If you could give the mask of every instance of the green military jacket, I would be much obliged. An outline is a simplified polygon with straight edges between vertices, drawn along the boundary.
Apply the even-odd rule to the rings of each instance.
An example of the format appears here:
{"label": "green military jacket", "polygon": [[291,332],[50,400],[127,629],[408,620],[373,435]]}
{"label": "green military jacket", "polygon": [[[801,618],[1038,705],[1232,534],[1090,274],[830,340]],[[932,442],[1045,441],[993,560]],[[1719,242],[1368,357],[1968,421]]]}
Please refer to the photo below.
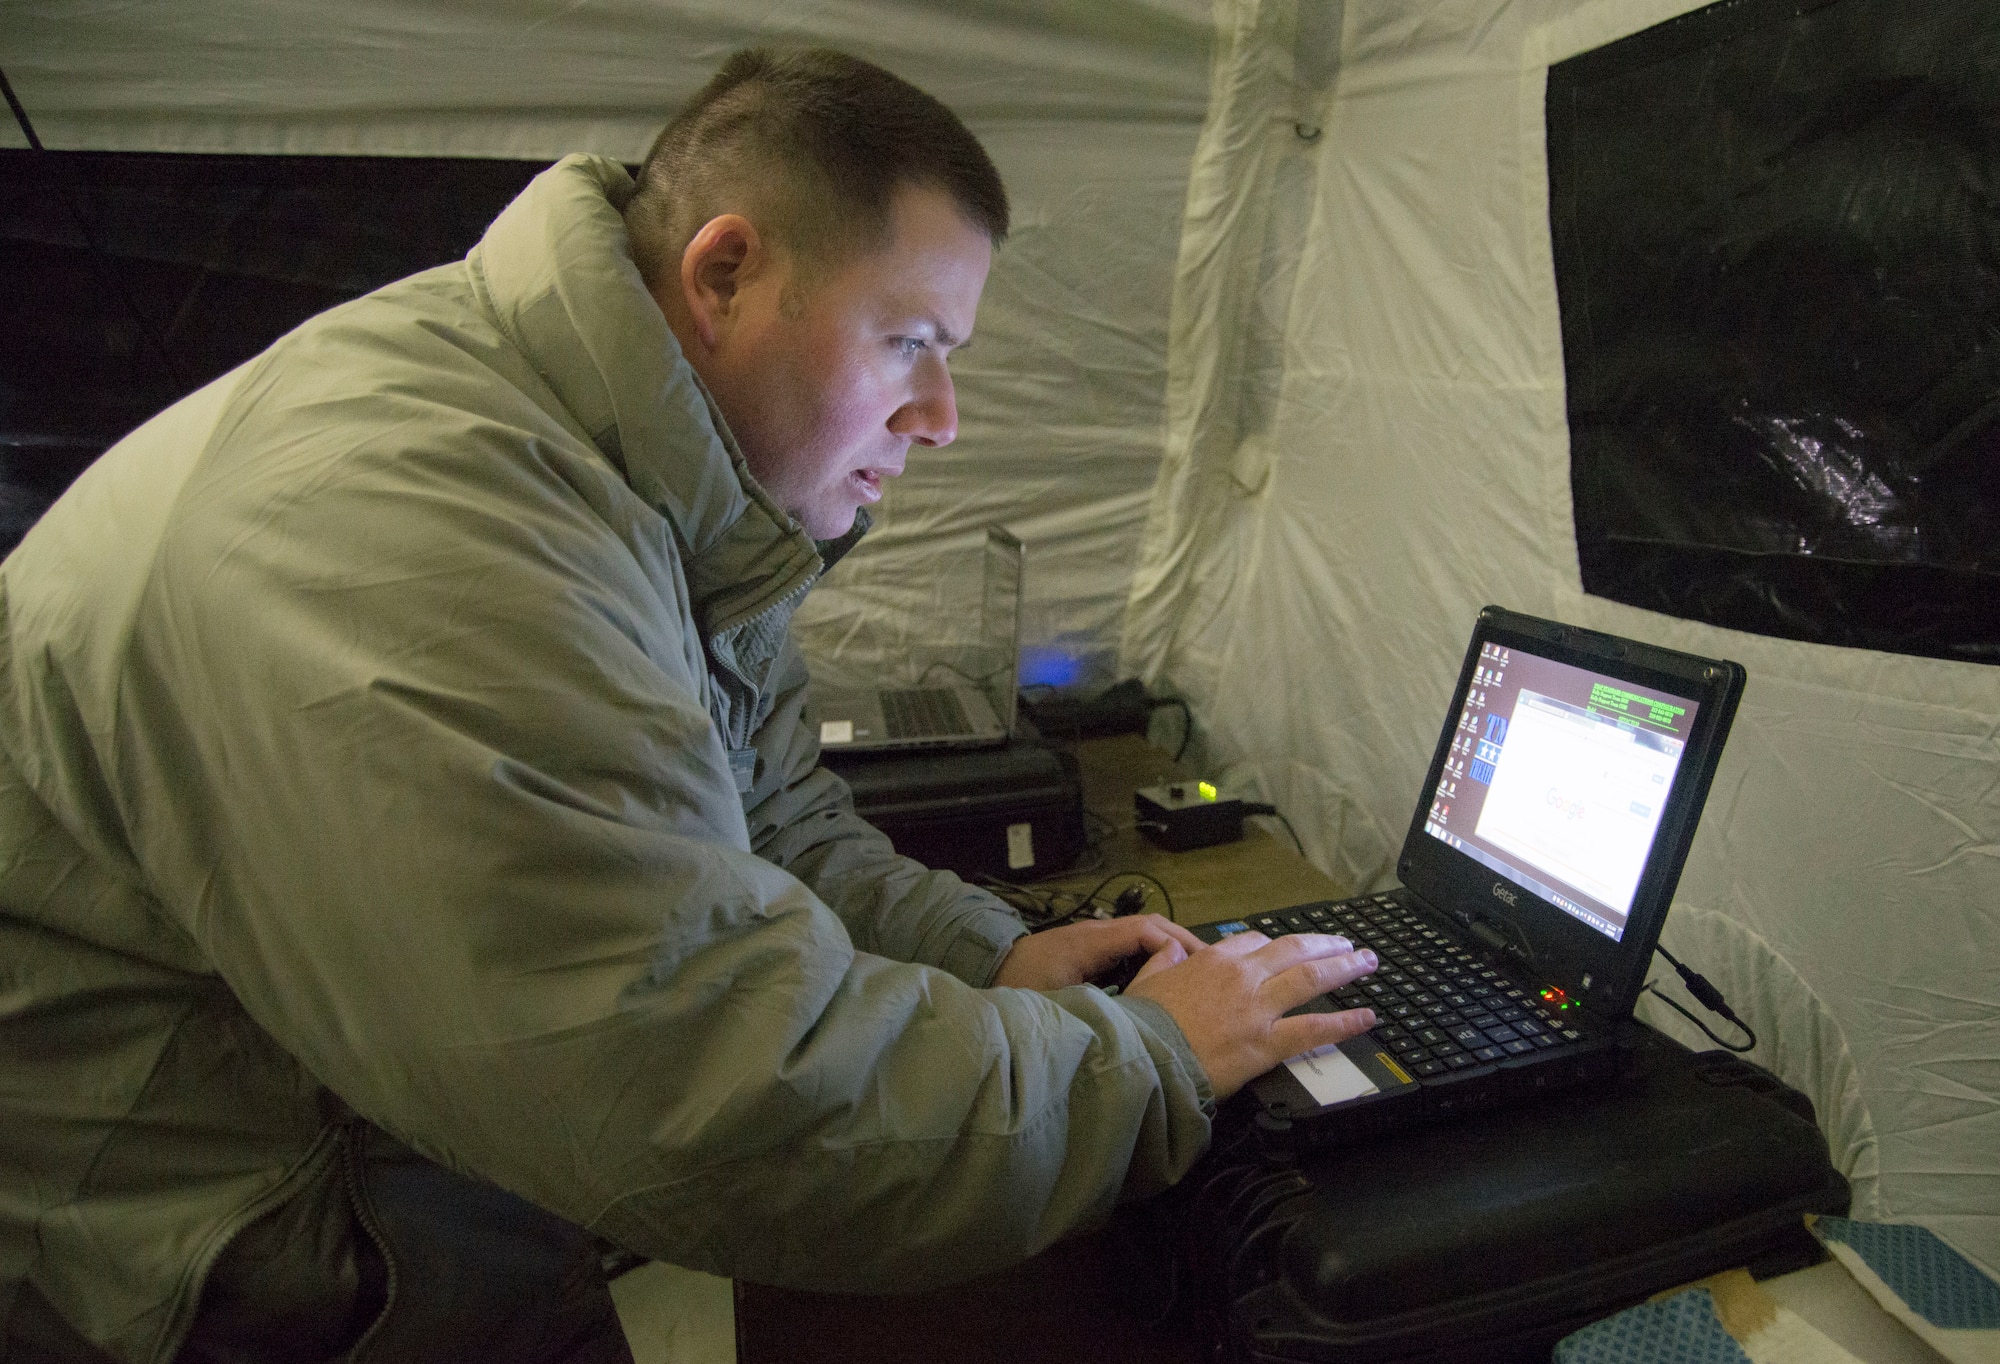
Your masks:
{"label": "green military jacket", "polygon": [[1003,1264],[1183,1172],[1208,1138],[1206,1080],[1163,1010],[1082,987],[1043,993],[985,987],[1022,925],[991,896],[904,859],[856,815],[801,716],[807,677],[787,621],[824,566],[815,544],[759,490],[633,268],[618,208],[631,183],[615,162],[573,156],[536,179],[467,257],[331,311],[139,429],[92,467],[0,568],[0,1320],[29,1283],[86,1337],[127,1361],[167,1359],[185,1331],[209,1263],[243,1224],[328,1173],[333,1130],[348,1107],[440,1162],[496,1182],[645,1256],[773,1283],[859,1290],[917,1287]]}

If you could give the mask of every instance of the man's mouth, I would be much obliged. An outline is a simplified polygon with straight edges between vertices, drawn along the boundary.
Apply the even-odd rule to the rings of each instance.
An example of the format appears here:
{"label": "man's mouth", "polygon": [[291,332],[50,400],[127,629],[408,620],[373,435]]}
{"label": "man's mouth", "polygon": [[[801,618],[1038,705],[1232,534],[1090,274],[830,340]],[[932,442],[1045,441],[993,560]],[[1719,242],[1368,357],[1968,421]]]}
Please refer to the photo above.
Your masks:
{"label": "man's mouth", "polygon": [[871,503],[879,501],[882,495],[884,480],[893,477],[901,470],[886,468],[865,468],[857,470],[852,476],[864,500]]}

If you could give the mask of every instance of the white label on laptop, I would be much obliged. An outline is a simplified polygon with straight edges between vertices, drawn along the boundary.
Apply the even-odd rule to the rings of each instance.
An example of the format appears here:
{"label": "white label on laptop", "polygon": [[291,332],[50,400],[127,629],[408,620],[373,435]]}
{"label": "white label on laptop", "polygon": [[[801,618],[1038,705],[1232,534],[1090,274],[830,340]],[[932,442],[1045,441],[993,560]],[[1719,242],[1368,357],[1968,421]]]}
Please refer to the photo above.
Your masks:
{"label": "white label on laptop", "polygon": [[1035,861],[1032,843],[1032,824],[1025,822],[1008,825],[1007,829],[1008,865],[1010,870],[1020,870],[1032,867]]}
{"label": "white label on laptop", "polygon": [[1379,1091],[1379,1087],[1334,1044],[1288,1059],[1284,1065],[1319,1105],[1332,1105]]}
{"label": "white label on laptop", "polygon": [[824,720],[820,727],[820,741],[823,746],[847,744],[854,740],[854,724],[852,720]]}

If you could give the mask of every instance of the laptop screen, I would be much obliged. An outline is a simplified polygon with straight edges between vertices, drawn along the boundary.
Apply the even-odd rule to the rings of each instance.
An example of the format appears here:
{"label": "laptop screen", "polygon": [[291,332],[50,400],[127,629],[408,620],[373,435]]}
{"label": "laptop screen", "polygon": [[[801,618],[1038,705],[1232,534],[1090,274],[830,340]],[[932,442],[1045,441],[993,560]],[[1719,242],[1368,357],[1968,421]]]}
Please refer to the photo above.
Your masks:
{"label": "laptop screen", "polygon": [[1696,701],[1491,642],[1483,646],[1423,828],[1434,837],[1615,942],[1621,939],[1698,709]]}
{"label": "laptop screen", "polygon": [[1011,734],[1015,725],[1024,588],[1025,544],[1007,529],[996,525],[988,529],[983,550],[980,646],[982,662],[979,678],[1005,730]]}

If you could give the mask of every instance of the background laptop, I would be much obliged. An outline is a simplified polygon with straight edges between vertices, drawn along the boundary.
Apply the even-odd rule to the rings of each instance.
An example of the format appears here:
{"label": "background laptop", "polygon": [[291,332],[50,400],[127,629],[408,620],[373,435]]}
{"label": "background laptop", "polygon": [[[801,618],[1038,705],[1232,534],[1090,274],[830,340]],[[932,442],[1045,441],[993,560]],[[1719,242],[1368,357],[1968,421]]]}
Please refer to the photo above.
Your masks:
{"label": "background laptop", "polygon": [[1377,951],[1382,963],[1376,975],[1305,1007],[1319,1011],[1371,1006],[1380,1020],[1370,1033],[1291,1061],[1251,1083],[1253,1098],[1308,1146],[1402,1126],[1611,1076],[1746,678],[1739,664],[1689,655],[1489,607],[1478,619],[1398,864],[1401,889],[1197,928],[1210,941],[1235,932],[1339,932]]}
{"label": "background laptop", "polygon": [[832,753],[868,753],[907,750],[993,747],[1005,743],[1015,728],[1025,563],[1025,544],[1002,526],[989,527],[983,544],[977,643],[940,652],[940,660],[927,668],[919,686],[813,689],[822,750]]}

